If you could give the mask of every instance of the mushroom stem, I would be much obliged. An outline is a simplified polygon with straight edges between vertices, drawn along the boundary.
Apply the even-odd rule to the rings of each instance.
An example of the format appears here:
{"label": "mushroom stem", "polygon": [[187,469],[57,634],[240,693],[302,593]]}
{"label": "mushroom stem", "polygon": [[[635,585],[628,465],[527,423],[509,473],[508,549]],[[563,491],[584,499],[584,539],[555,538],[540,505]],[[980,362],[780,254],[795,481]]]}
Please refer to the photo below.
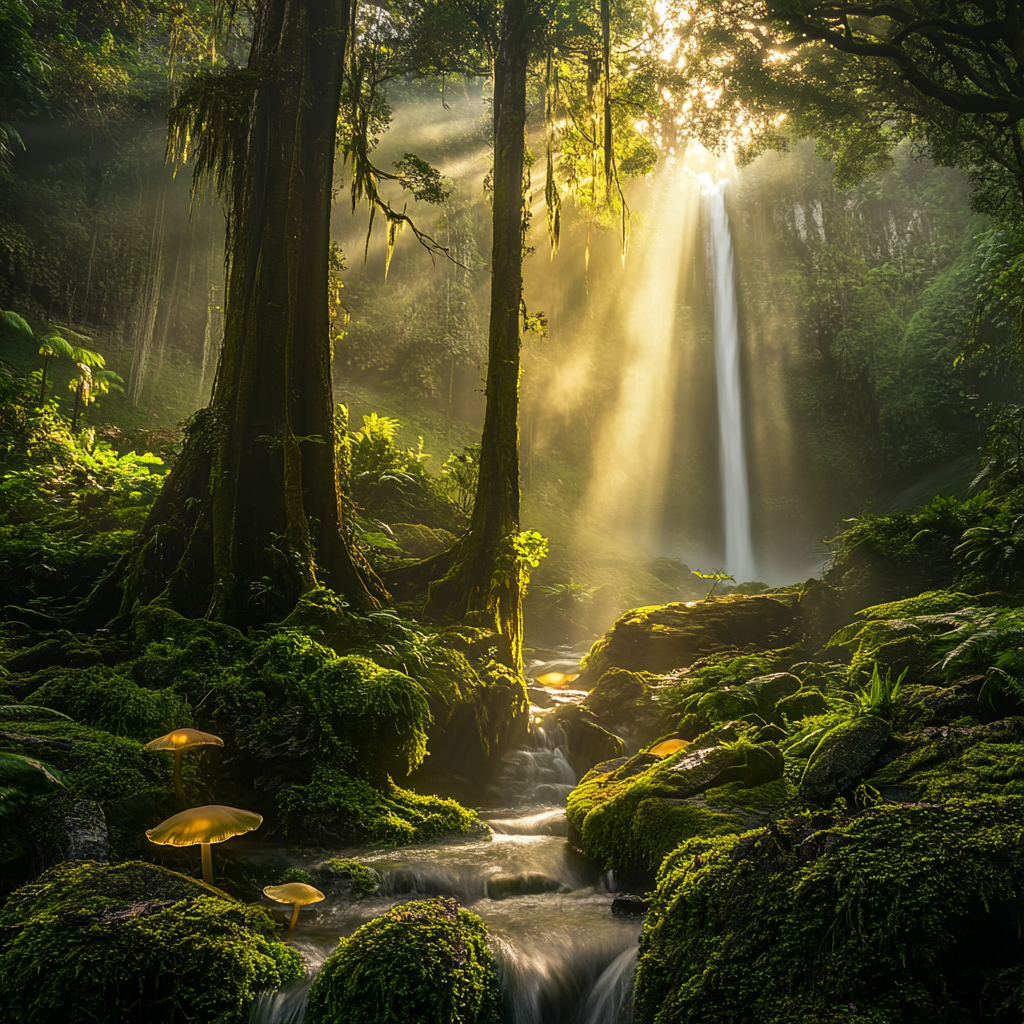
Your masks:
{"label": "mushroom stem", "polygon": [[296,902],[293,905],[293,909],[286,935],[286,940],[290,939],[298,918],[300,910],[300,903]]}
{"label": "mushroom stem", "polygon": [[176,793],[183,808],[187,806],[182,780],[182,768],[183,750],[178,750],[174,752],[175,761],[174,772],[174,784]]}
{"label": "mushroom stem", "polygon": [[205,882],[210,885],[214,885],[211,843],[205,842],[201,844],[201,852],[203,873],[203,877]]}

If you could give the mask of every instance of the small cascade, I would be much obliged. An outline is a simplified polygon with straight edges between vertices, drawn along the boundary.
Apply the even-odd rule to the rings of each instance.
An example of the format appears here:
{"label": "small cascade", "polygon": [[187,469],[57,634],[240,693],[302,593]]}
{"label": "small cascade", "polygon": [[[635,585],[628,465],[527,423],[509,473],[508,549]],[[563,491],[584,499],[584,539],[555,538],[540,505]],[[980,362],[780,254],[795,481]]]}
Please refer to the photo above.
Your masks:
{"label": "small cascade", "polygon": [[745,447],[742,398],[738,312],[732,246],[723,183],[712,190],[710,198],[710,226],[714,305],[714,325],[722,494],[725,523],[725,570],[734,576],[737,582],[756,580],[756,568],[752,544],[748,474]]}
{"label": "small cascade", "polygon": [[596,919],[590,928],[577,927],[571,931],[557,927],[545,934],[518,936],[513,942],[498,934],[493,941],[508,1019],[516,1024],[628,1024],[631,1019],[632,975],[635,966],[638,924],[627,930],[603,928]]}
{"label": "small cascade", "polygon": [[310,943],[295,942],[295,947],[302,956],[306,967],[306,972],[303,978],[287,983],[279,989],[260,991],[251,1007],[248,1020],[250,1024],[302,1024],[313,979],[320,969],[332,949]]}
{"label": "small cascade", "polygon": [[503,768],[489,796],[496,807],[515,808],[544,805],[563,805],[578,780],[559,745],[563,742],[561,729],[553,717],[541,712],[533,715],[528,735],[529,745],[514,751],[504,758]]}
{"label": "small cascade", "polygon": [[330,899],[318,905],[320,915],[307,923],[300,920],[296,933],[307,968],[306,977],[272,992],[260,993],[250,1013],[249,1024],[302,1024],[312,979],[334,947],[334,941],[401,902],[435,896],[451,896],[485,920],[498,966],[508,1024],[630,1024],[631,990],[641,920],[611,915],[613,879],[566,842],[565,799],[577,780],[562,750],[563,735],[552,712],[533,707],[527,744],[505,757],[503,770],[491,794],[491,807],[480,812],[494,833],[489,841],[468,838],[394,850],[336,851],[344,856],[355,855],[382,877],[381,894],[360,900]]}
{"label": "small cascade", "polygon": [[579,1024],[632,1024],[632,1004],[637,955],[636,947],[623,951],[608,967],[593,986],[579,1014]]}

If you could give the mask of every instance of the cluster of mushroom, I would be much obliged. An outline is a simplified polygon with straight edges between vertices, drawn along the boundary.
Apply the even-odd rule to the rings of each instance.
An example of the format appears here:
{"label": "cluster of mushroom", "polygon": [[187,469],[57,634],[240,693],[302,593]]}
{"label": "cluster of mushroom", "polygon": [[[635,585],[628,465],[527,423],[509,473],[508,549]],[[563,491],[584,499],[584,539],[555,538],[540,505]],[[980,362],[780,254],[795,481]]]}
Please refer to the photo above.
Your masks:
{"label": "cluster of mushroom", "polygon": [[[203,877],[207,884],[214,885],[211,845],[257,829],[264,819],[260,814],[223,805],[206,805],[184,809],[146,832],[147,839],[156,844],[180,847],[200,845]],[[175,755],[174,784],[179,801],[184,805],[186,801],[181,775],[182,759],[185,750],[204,745],[224,746],[221,737],[183,727],[147,743],[144,749],[172,751]],[[295,926],[301,906],[324,900],[324,894],[312,886],[301,882],[294,882],[281,885],[264,887],[264,894],[277,902],[294,904],[287,932],[289,939]]]}

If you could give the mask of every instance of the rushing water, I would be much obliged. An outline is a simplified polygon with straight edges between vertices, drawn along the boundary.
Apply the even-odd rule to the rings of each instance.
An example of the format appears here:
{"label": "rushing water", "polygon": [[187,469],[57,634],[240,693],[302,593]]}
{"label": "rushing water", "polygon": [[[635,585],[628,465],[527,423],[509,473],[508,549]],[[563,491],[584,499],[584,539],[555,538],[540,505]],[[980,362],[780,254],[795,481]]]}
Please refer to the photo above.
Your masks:
{"label": "rushing water", "polygon": [[732,246],[723,185],[713,188],[710,197],[710,226],[714,306],[714,322],[717,394],[720,441],[720,467],[725,529],[725,569],[739,582],[757,579],[751,533],[749,493],[743,418],[738,314]]}
{"label": "rushing water", "polygon": [[[331,851],[329,855],[355,856],[378,871],[383,879],[381,896],[359,900],[331,898],[318,905],[318,917],[297,923],[295,944],[307,963],[307,978],[260,996],[250,1013],[250,1024],[301,1024],[310,982],[339,939],[399,902],[430,896],[453,896],[486,921],[498,967],[509,1024],[630,1024],[632,985],[641,921],[612,916],[610,880],[566,842],[565,798],[576,780],[558,744],[559,734],[540,712],[534,718],[530,746],[511,753],[491,794],[492,806],[479,811],[495,833],[491,839],[377,851]],[[301,867],[326,859],[321,850]]]}

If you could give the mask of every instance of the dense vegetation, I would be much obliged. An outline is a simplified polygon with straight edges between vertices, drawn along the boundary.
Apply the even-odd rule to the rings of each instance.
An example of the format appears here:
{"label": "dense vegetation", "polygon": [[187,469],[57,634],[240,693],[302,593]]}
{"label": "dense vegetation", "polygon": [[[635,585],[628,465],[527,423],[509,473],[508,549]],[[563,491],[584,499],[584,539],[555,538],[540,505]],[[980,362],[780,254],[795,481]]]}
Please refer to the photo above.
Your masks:
{"label": "dense vegetation", "polygon": [[[0,996],[14,1020],[242,1021],[262,993],[302,978],[303,961],[261,899],[265,886],[297,883],[378,910],[336,948],[311,986],[307,1021],[497,1023],[511,976],[480,919],[448,896],[407,902],[351,851],[304,868],[239,852],[250,839],[290,852],[487,840],[474,809],[531,728],[580,779],[567,800],[568,840],[598,869],[651,898],[635,973],[637,1022],[1013,1021],[1023,1005],[1021,814],[1024,792],[1024,407],[1021,400],[1023,31],[1015,4],[694,2],[671,4],[424,0],[387,11],[344,0],[245,3],[0,0]],[[725,173],[734,246],[754,535],[776,587],[714,571],[722,530],[710,293],[700,188]],[[523,654],[593,640],[567,701],[526,685]],[[205,836],[186,847],[146,840],[158,824],[234,804],[256,837]],[[644,371],[646,329],[668,322],[672,344]],[[806,547],[825,532],[831,555],[810,580]],[[370,222],[341,218],[338,183]],[[560,885],[540,874],[523,883],[539,899]],[[713,150],[746,164],[734,174]]]}

